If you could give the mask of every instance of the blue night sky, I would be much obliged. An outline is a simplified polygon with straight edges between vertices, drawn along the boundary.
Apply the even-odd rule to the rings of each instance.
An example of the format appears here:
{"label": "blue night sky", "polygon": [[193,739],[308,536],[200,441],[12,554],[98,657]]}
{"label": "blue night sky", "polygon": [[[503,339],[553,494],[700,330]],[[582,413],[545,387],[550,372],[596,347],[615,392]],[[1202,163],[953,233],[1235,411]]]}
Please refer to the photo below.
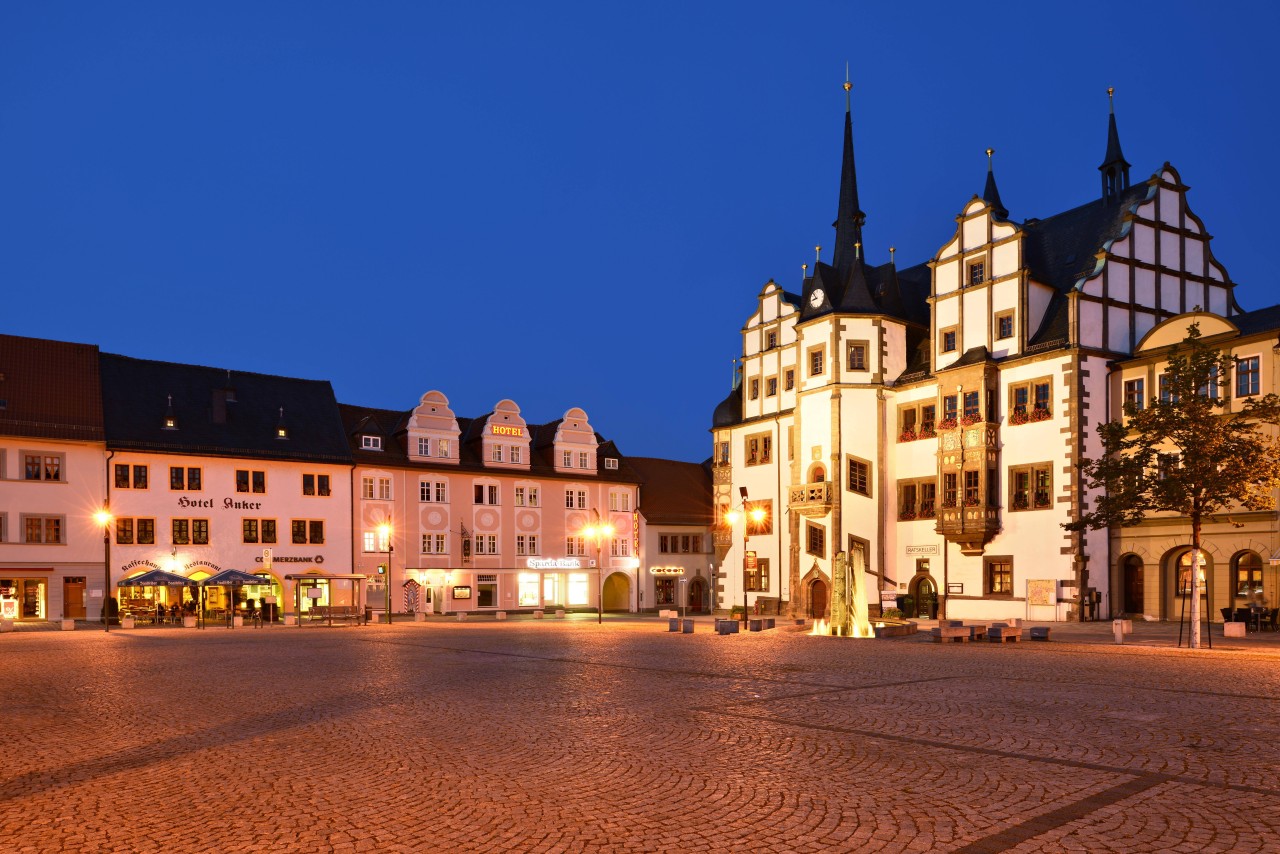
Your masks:
{"label": "blue night sky", "polygon": [[2,332],[93,343],[125,355],[331,380],[341,402],[407,410],[430,388],[442,389],[459,415],[478,416],[511,397],[531,422],[551,421],[576,404],[624,453],[701,460],[710,454],[709,414],[728,391],[741,328],[769,277],[795,291],[814,244],[832,245],[847,60],[852,72],[855,146],[869,260],[881,264],[894,244],[900,266],[927,260],[951,235],[959,208],[982,187],[990,145],[1002,196],[1014,220],[1052,215],[1098,195],[1110,84],[1134,182],[1170,161],[1179,171],[1247,310],[1280,301],[1267,233],[1277,122],[1277,7],[1268,3],[877,4],[867,3],[72,3],[40,2],[0,7],[0,278],[4,291]]}

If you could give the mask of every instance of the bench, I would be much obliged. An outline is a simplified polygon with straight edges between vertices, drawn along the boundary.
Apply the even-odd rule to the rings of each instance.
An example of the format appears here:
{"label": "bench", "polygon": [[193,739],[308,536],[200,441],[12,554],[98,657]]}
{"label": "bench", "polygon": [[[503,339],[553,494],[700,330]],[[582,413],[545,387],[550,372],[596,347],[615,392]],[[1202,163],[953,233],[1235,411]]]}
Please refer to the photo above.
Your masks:
{"label": "bench", "polygon": [[314,605],[307,611],[308,621],[312,623],[322,621],[329,625],[335,621],[343,622],[354,621],[358,624],[364,618],[363,610],[355,605]]}
{"label": "bench", "polygon": [[933,642],[939,643],[952,642],[966,643],[970,641],[973,632],[971,627],[959,626],[941,626],[930,629],[930,633]]}
{"label": "bench", "polygon": [[1029,628],[1029,635],[1031,640],[1044,641],[1048,641],[1049,637],[1050,627],[1044,626],[1037,626]]}
{"label": "bench", "polygon": [[740,629],[740,625],[739,621],[730,619],[716,619],[716,630],[721,636],[734,633],[739,633]]}
{"label": "bench", "polygon": [[993,642],[1003,643],[1009,641],[1016,642],[1020,642],[1021,630],[1019,627],[1000,624],[995,624],[988,628],[987,633],[987,639]]}

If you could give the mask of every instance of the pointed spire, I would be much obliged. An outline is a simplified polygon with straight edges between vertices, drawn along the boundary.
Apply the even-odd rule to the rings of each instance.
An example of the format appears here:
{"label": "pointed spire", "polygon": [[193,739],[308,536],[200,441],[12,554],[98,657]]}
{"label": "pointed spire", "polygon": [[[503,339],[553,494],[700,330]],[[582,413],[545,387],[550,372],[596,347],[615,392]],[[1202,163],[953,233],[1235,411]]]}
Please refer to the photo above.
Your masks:
{"label": "pointed spire", "polygon": [[986,152],[988,159],[988,172],[982,198],[989,206],[993,213],[1001,219],[1008,219],[1008,210],[1004,206],[1000,198],[993,170],[993,159],[994,149],[988,148]]}
{"label": "pointed spire", "polygon": [[896,267],[896,248],[891,246],[889,269],[876,295],[882,311],[892,316],[903,318],[907,317],[904,301],[901,294],[901,290]]}
{"label": "pointed spire", "polygon": [[1104,162],[1098,167],[1102,175],[1102,193],[1105,200],[1114,201],[1122,191],[1129,187],[1129,172],[1130,164],[1123,158],[1114,111],[1114,86],[1107,89],[1110,103],[1107,146]]}
{"label": "pointed spire", "polygon": [[846,113],[844,129],[841,177],[837,218],[833,224],[836,230],[836,242],[833,265],[842,275],[848,275],[856,260],[854,245],[862,241],[862,227],[865,221],[865,213],[861,211],[858,198],[852,132],[850,83],[847,70],[844,86],[846,94]]}

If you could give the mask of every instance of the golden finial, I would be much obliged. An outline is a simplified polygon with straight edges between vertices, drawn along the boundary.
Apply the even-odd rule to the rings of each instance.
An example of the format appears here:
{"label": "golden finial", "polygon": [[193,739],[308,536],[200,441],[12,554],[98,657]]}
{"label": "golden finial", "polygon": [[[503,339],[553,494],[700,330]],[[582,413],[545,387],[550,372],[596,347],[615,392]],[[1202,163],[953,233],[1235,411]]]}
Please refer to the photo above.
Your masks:
{"label": "golden finial", "polygon": [[895,257],[896,248],[892,245],[889,249],[891,257],[891,263],[894,263]]}
{"label": "golden finial", "polygon": [[820,254],[822,247],[819,245],[815,245],[814,250],[815,248],[815,263],[820,260]]}
{"label": "golden finial", "polygon": [[861,242],[856,240],[855,245],[855,258],[861,258]]}
{"label": "golden finial", "polygon": [[802,264],[802,278],[807,278],[807,270],[808,266],[807,262]]}
{"label": "golden finial", "polygon": [[1114,87],[1108,87],[1107,91],[1109,98],[1109,104],[1111,112],[1114,113]]}

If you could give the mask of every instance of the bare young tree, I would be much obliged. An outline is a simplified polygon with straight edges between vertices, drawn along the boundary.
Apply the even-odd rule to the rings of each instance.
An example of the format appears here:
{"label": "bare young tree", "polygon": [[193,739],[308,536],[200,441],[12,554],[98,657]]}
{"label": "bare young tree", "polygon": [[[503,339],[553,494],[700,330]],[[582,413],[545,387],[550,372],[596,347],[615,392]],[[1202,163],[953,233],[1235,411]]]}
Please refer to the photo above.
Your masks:
{"label": "bare young tree", "polygon": [[1275,489],[1280,488],[1280,438],[1264,425],[1280,425],[1280,396],[1251,396],[1241,405],[1232,407],[1230,393],[1234,362],[1230,355],[1203,343],[1197,322],[1191,324],[1185,339],[1171,351],[1156,394],[1148,401],[1126,402],[1123,419],[1098,425],[1104,453],[1098,459],[1084,459],[1082,469],[1085,485],[1095,495],[1092,509],[1063,527],[1070,531],[1138,525],[1149,513],[1170,512],[1186,516],[1191,526],[1192,567],[1190,580],[1191,648],[1200,647],[1200,599],[1201,531],[1206,516],[1231,509],[1266,510],[1276,507]]}

